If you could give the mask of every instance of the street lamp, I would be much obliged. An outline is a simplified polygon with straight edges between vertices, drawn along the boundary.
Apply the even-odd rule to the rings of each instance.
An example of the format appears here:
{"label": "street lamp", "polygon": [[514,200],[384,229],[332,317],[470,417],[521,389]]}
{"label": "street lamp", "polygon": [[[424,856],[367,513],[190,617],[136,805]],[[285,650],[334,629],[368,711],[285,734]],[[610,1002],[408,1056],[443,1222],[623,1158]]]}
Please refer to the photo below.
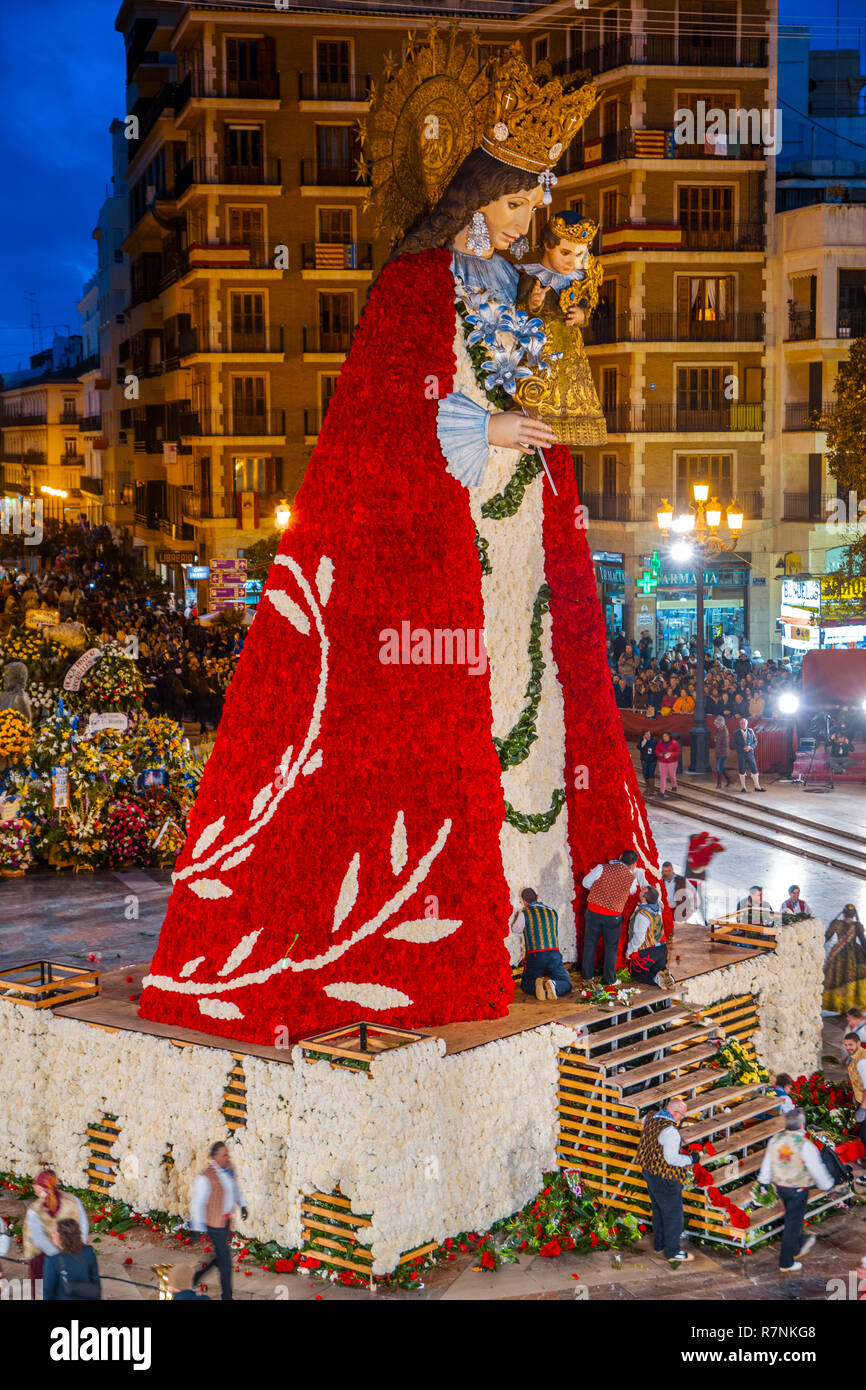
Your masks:
{"label": "street lamp", "polygon": [[679,538],[671,545],[670,555],[677,562],[689,559],[693,554],[696,559],[697,664],[694,719],[690,743],[690,772],[695,774],[709,773],[709,733],[706,727],[704,599],[704,561],[711,556],[735,551],[744,520],[743,509],[734,501],[726,509],[728,539],[719,534],[722,518],[722,507],[716,498],[710,498],[709,482],[695,482],[692,486],[694,504],[690,509],[677,515],[666,498],[657,510],[657,524],[664,537],[669,540],[672,533]]}
{"label": "street lamp", "polygon": [[283,531],[286,529],[289,523],[291,512],[288,502],[283,498],[277,506],[275,510],[275,523],[278,530]]}

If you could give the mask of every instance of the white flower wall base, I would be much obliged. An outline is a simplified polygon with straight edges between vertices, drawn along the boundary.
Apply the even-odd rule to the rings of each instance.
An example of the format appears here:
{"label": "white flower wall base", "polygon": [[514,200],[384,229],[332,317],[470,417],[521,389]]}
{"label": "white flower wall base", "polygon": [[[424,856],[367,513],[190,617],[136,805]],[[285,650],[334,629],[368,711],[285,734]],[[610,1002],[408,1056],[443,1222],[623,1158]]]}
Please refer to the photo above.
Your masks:
{"label": "white flower wall base", "polygon": [[[232,1059],[229,1047],[181,1046],[149,1034],[104,1030],[49,1011],[34,1011],[0,1000],[0,1054],[4,1063],[4,1102],[0,1110],[0,1169],[33,1174],[46,1163],[54,1164],[64,1185],[87,1186],[87,1126],[104,1113],[116,1115],[121,1134],[112,1149],[121,1169],[110,1194],[142,1211],[155,1208],[188,1220],[191,1186],[215,1139],[228,1139],[249,1210],[243,1233],[294,1248],[300,1244],[303,1193],[343,1191],[356,1214],[370,1215],[369,1241],[376,1275],[391,1272],[404,1251],[469,1230],[482,1230],[519,1209],[542,1189],[544,1173],[556,1167],[558,1052],[575,1040],[571,1027],[551,1023],[447,1056],[443,1039],[433,1037],[377,1056],[368,1073],[305,1060],[297,1047],[282,1063],[244,1055],[247,1124],[229,1137],[221,1107]],[[820,1062],[823,925],[811,921],[781,929],[777,951],[689,979],[682,987],[687,1003],[704,1007],[735,995],[752,994],[757,999],[761,1030],[754,1036],[759,1058],[770,1069],[809,1074]],[[173,1165],[162,1161],[170,1144]]]}
{"label": "white flower wall base", "polygon": [[824,925],[814,918],[800,923],[780,927],[775,951],[688,979],[683,986],[684,1000],[693,1006],[704,1007],[726,998],[751,994],[757,999],[760,1027],[753,1038],[758,1058],[771,1073],[785,1071],[793,1075],[810,1074],[820,1066],[822,1028],[821,1020],[824,956]]}

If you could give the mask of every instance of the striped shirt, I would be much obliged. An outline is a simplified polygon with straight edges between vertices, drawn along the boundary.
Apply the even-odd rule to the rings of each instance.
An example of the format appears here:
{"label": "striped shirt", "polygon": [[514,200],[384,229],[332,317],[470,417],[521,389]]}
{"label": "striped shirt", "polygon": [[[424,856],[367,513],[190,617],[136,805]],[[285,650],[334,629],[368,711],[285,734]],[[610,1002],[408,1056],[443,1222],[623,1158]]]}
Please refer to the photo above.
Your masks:
{"label": "striped shirt", "polygon": [[525,951],[527,955],[539,951],[558,950],[558,913],[541,902],[537,901],[523,907]]}

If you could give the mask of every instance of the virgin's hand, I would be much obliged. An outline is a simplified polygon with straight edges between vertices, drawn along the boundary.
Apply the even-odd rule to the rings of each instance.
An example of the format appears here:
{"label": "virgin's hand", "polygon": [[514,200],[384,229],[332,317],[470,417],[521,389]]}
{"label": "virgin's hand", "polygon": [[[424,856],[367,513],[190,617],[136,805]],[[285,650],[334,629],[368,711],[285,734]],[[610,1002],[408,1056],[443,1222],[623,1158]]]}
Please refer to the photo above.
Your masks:
{"label": "virgin's hand", "polygon": [[537,309],[542,305],[547,293],[547,287],[543,286],[539,280],[536,280],[529,297],[529,304],[532,309]]}
{"label": "virgin's hand", "polygon": [[555,443],[555,435],[552,429],[542,421],[533,419],[516,411],[504,411],[490,414],[488,441],[491,446],[528,449],[537,447],[546,448]]}
{"label": "virgin's hand", "polygon": [[569,326],[583,326],[586,322],[586,310],[581,306],[575,305],[568,310],[566,314],[566,324]]}

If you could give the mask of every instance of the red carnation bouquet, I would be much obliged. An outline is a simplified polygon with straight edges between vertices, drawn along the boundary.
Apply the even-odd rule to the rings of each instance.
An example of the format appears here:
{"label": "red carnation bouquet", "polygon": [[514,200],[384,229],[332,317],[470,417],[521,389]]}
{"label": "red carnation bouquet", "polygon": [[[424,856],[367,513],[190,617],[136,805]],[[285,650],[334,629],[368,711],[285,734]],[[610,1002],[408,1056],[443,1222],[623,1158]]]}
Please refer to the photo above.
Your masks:
{"label": "red carnation bouquet", "polygon": [[705,878],[707,868],[715,856],[725,849],[719,840],[708,832],[700,832],[691,836],[689,840],[685,877],[693,879],[701,879]]}

